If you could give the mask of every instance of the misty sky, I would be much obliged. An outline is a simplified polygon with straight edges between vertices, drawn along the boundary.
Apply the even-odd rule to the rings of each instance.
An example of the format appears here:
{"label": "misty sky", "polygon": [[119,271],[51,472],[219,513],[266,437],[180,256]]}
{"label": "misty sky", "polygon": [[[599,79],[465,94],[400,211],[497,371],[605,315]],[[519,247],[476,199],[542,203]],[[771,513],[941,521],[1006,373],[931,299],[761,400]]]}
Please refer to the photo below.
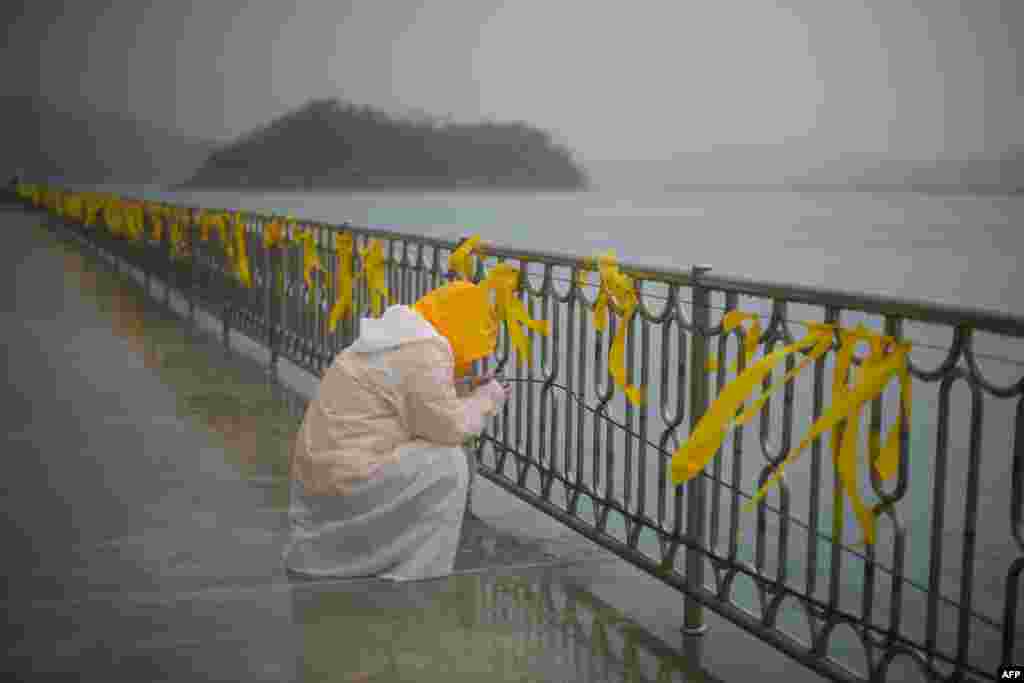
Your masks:
{"label": "misty sky", "polygon": [[419,109],[458,120],[523,120],[551,131],[585,159],[666,158],[677,152],[706,151],[717,145],[779,145],[823,155],[844,151],[885,152],[899,158],[929,158],[998,151],[1024,141],[1024,92],[1020,64],[1024,1],[1018,0],[744,0],[689,2],[604,2],[576,0],[432,0],[421,4],[394,0],[264,0],[72,2],[29,0],[19,15],[16,0],[1,12],[7,29],[0,62],[7,93],[42,92],[59,102],[73,103],[83,96],[104,110],[122,110],[192,136],[224,139],[260,125],[313,97],[337,96],[397,112]]}

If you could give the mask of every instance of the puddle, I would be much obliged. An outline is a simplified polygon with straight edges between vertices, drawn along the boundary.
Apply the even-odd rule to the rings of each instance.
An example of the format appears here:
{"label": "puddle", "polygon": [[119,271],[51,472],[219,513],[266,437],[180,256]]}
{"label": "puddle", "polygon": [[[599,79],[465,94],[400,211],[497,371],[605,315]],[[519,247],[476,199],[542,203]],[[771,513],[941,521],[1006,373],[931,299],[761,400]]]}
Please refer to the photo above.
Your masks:
{"label": "puddle", "polygon": [[643,628],[585,591],[562,583],[548,570],[514,576],[485,574],[456,576],[444,581],[389,586],[361,583],[325,591],[309,586],[292,589],[292,614],[300,637],[297,643],[300,680],[433,681],[687,681],[710,680],[686,658],[646,632]]}

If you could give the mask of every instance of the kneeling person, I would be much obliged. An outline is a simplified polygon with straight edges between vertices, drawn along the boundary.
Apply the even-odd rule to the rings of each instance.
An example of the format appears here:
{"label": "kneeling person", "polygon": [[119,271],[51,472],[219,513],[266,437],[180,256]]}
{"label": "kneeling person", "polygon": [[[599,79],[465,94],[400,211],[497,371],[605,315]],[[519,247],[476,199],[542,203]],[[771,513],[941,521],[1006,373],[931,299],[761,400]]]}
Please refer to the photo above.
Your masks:
{"label": "kneeling person", "polygon": [[483,382],[463,398],[456,393],[456,379],[468,372],[471,363],[494,352],[498,328],[486,289],[467,282],[453,282],[429,293],[412,306],[391,306],[380,319],[362,319],[360,337],[336,357],[306,411],[290,461],[290,538],[284,553],[285,568],[298,574],[321,577],[377,576],[395,580],[431,578],[452,572],[471,477],[463,443],[483,430],[487,418],[499,412],[510,391],[494,379]]}

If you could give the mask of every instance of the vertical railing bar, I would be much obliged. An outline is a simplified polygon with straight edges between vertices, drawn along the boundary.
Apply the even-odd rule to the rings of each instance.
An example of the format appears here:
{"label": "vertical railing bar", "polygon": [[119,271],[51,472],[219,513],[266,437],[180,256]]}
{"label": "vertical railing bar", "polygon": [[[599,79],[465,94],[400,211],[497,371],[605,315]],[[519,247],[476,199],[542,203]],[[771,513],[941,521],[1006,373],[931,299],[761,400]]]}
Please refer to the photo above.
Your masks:
{"label": "vertical railing bar", "polygon": [[[572,463],[573,440],[576,424],[574,417],[582,408],[582,404],[569,398],[574,394],[582,393],[575,387],[575,357],[576,347],[575,326],[577,311],[577,294],[576,287],[577,269],[573,267],[571,274],[573,282],[569,286],[567,297],[566,328],[565,381],[567,392],[567,400],[565,408],[565,423],[563,453],[564,460],[563,469],[568,504],[566,510],[575,515],[575,490],[571,496],[568,490],[570,477],[576,474],[573,470]],[[577,410],[572,410],[575,403]]]}
{"label": "vertical railing bar", "polygon": [[[577,371],[577,393],[581,398],[586,398],[587,359],[586,355],[589,324],[589,306],[585,304],[581,290],[576,289],[582,305],[580,311],[578,328],[579,334],[579,351],[577,355],[578,364]],[[575,486],[574,498],[578,501],[578,494],[584,487],[584,441],[586,414],[583,402],[577,402]]]}
{"label": "vertical railing bar", "polygon": [[933,663],[937,637],[938,619],[938,601],[942,568],[942,558],[945,512],[947,464],[949,435],[948,430],[949,404],[952,384],[959,375],[958,372],[945,375],[939,387],[939,399],[936,450],[936,457],[934,463],[934,482],[932,506],[932,520],[928,594],[925,647],[929,664]]}
{"label": "vertical railing bar", "polygon": [[[729,556],[730,562],[737,563],[739,555],[740,518],[741,508],[740,497],[743,468],[743,442],[744,426],[739,424],[733,427],[733,443],[731,467],[731,481],[732,491],[730,503],[730,535]],[[736,354],[737,360],[737,376],[746,370],[746,356],[740,344]],[[724,382],[724,364],[725,356],[720,359],[719,375]],[[738,302],[735,293],[728,293],[727,302],[731,300],[731,305],[735,306]],[[726,307],[730,310],[734,310],[728,302]]]}
{"label": "vertical railing bar", "polygon": [[[690,395],[686,388],[690,378],[687,374],[688,363],[693,361],[687,357],[691,353],[689,347],[690,343],[689,339],[694,335],[687,333],[680,323],[677,330],[679,341],[677,401],[677,406],[682,404],[685,410],[685,397]],[[674,539],[678,539],[682,534],[683,512],[682,507],[685,491],[685,487],[681,484],[673,487],[673,517],[671,534]],[[679,410],[671,428],[671,434],[681,425],[684,418],[683,410]],[[666,434],[670,433],[667,429]]]}
{"label": "vertical railing bar", "polygon": [[222,318],[222,341],[226,350],[230,350],[230,334],[232,310],[231,301],[232,301],[233,285],[231,278],[230,260],[228,254],[228,248],[231,243],[233,227],[233,222],[228,217],[224,217],[226,227],[223,233],[220,254],[220,279],[223,297],[221,314]]}
{"label": "vertical railing bar", "polygon": [[[617,502],[614,489],[616,450],[614,426],[611,421],[605,421],[605,439],[604,458],[605,472],[603,497],[605,503]],[[620,320],[613,316],[608,317],[612,319],[608,329],[608,339],[610,348],[620,325],[626,326],[626,321]],[[611,377],[609,364],[608,371],[605,375],[605,385],[614,397],[614,383]],[[610,412],[611,404],[611,398],[603,404],[604,413]],[[606,515],[604,519],[606,524],[608,518],[607,514],[611,507],[607,505],[604,509]]]}
{"label": "vertical railing bar", "polygon": [[[890,605],[890,615],[889,628],[892,633],[901,633],[902,603],[906,547],[905,536],[902,529],[896,528],[893,563],[891,578]],[[899,450],[901,467],[909,467],[909,435],[910,425],[902,420],[899,436]],[[892,316],[886,316],[886,333],[899,341],[903,339],[902,319]],[[901,394],[897,409],[902,412],[905,408],[905,397]],[[900,498],[905,494],[906,486],[904,492],[899,494]]]}
{"label": "vertical railing bar", "polygon": [[[553,393],[551,384],[546,383],[542,389],[541,428],[542,444],[544,435],[548,432],[549,444],[546,457],[549,470],[549,476],[545,492],[545,499],[549,500],[556,476],[565,476],[560,470],[558,454],[558,437],[563,431],[557,428],[560,424],[560,403],[557,396]],[[546,363],[550,366],[544,370],[545,380],[551,379],[557,382],[561,369],[561,356],[559,352],[562,332],[561,327],[561,307],[557,297],[552,296],[553,286],[548,278],[543,302],[542,317],[548,319],[549,309],[553,309],[550,333],[551,339],[541,348],[548,356],[542,363],[542,369]],[[544,422],[548,411],[544,407],[545,402],[550,405],[551,423]],[[545,266],[547,270],[551,266]]]}
{"label": "vertical railing bar", "polygon": [[[844,502],[837,464],[833,461],[832,514],[832,529],[830,563],[830,575],[828,607],[829,612],[839,610],[842,562],[842,545]],[[846,423],[844,419],[834,428],[832,436],[834,443],[841,443]],[[844,377],[838,378],[840,382],[846,384],[849,380],[849,370]],[[841,311],[836,309],[836,324],[840,325]]]}
{"label": "vertical railing bar", "polygon": [[[784,585],[788,580],[791,522],[790,507],[790,489],[787,481],[782,481],[779,489],[780,493],[779,534],[779,549],[777,557],[777,582]],[[781,462],[789,452],[792,446],[795,396],[795,381],[785,383],[783,390],[783,415],[781,441],[778,456]],[[778,313],[783,321],[788,319],[788,302],[782,300],[778,305]],[[785,361],[786,373],[790,372],[796,367],[796,359],[795,355],[788,355]]]}
{"label": "vertical railing bar", "polygon": [[[686,550],[686,582],[691,592],[684,598],[684,633],[688,635],[700,635],[707,631],[701,603],[693,596],[704,589],[703,573],[704,563],[701,551],[705,545],[705,476],[695,476],[686,485],[687,511],[687,535],[693,546]],[[700,280],[710,270],[710,266],[700,265],[692,268],[693,294],[693,342],[691,347],[690,406],[690,434],[694,431],[708,406],[707,375],[703,370],[706,365],[709,333],[710,329],[709,290]]]}
{"label": "vertical railing bar", "polygon": [[[709,548],[713,550],[718,548],[720,537],[721,500],[724,486],[723,471],[724,464],[721,451],[713,460],[713,473],[715,481],[712,490],[710,509],[710,523],[708,535]],[[727,349],[728,335],[723,333],[719,337],[717,345],[718,353],[718,366],[716,374],[716,397],[721,395],[725,385],[725,376],[728,356]],[[725,296],[725,306],[726,312],[735,309],[738,297],[735,292],[727,292]]]}
{"label": "vertical railing bar", "polygon": [[[522,455],[524,444],[527,440],[523,425],[524,411],[524,391],[515,391],[514,442],[515,446],[514,459],[517,480],[522,486],[525,481],[526,464]],[[515,359],[515,377],[521,382],[524,378],[526,362],[518,353],[514,353]],[[524,294],[523,280],[525,276],[520,269],[520,281],[514,295],[522,301]]]}
{"label": "vertical railing bar", "polygon": [[[534,468],[538,473],[538,478],[542,477],[542,465],[539,461],[538,454],[534,452],[536,446],[534,436],[536,424],[535,419],[535,398],[536,394],[534,357],[537,355],[535,351],[536,335],[532,329],[527,329],[526,334],[531,356],[527,359],[526,370],[528,381],[524,388],[527,389],[526,396],[525,433],[526,444],[525,451],[527,460],[524,464],[524,473],[528,474],[529,468]],[[521,272],[522,296],[525,300],[526,309],[529,317],[533,319],[535,315],[535,302],[528,289],[528,263],[523,262]],[[527,479],[524,475],[523,479],[524,485]]]}
{"label": "vertical railing bar", "polygon": [[[982,433],[984,401],[981,388],[974,376],[968,376],[972,396],[967,484],[961,568],[959,617],[957,639],[957,669],[961,670],[967,665],[973,600],[974,566],[976,551],[976,533],[978,518],[978,506],[982,445]],[[973,343],[972,332],[968,331],[966,341],[968,349]]]}
{"label": "vertical railing bar", "polygon": [[189,210],[188,233],[190,253],[190,283],[188,299],[188,311],[190,327],[190,331],[194,332],[196,328],[196,306],[199,287],[200,250],[195,214]]}
{"label": "vertical railing bar", "polygon": [[328,276],[329,271],[322,267],[332,261],[328,246],[329,231],[322,225],[317,223],[314,228],[316,236],[317,254],[323,270],[315,276],[316,292],[314,297],[315,311],[316,341],[314,346],[317,357],[316,367],[318,375],[322,375],[327,361],[326,334],[327,310],[325,310],[327,302],[326,294],[327,284],[325,280]]}
{"label": "vertical railing bar", "polygon": [[[622,504],[627,514],[624,517],[629,528],[632,499],[633,477],[633,461],[634,437],[624,433],[624,469],[621,483],[623,495]],[[626,342],[625,346],[626,362],[626,381],[629,386],[635,384],[635,373],[636,337],[634,333],[636,313],[631,318],[622,320],[622,324],[626,326]],[[625,411],[625,423],[630,432],[635,432],[635,410],[632,403],[624,395]],[[642,296],[642,284],[635,281],[633,287],[639,301]]]}
{"label": "vertical railing bar", "polygon": [[[811,442],[810,486],[808,506],[808,561],[806,569],[806,593],[810,596],[814,595],[817,587],[819,542],[818,535],[820,520],[822,474],[822,439],[820,435]],[[813,372],[812,425],[820,418],[823,412],[826,354],[815,360]],[[834,325],[838,323],[839,311],[833,306],[825,306],[824,323]]]}
{"label": "vertical railing bar", "polygon": [[645,317],[641,323],[641,355],[640,386],[644,394],[643,406],[639,413],[639,431],[640,439],[638,445],[638,492],[636,506],[636,514],[645,519],[649,519],[646,503],[648,466],[647,459],[647,452],[649,425],[649,394],[651,344],[650,323]]}
{"label": "vertical railing bar", "polygon": [[[591,447],[591,490],[592,499],[602,495],[601,490],[602,475],[601,470],[601,422],[598,418],[600,414],[595,414],[591,417],[593,436],[593,441]],[[597,331],[595,335],[594,356],[592,379],[594,386],[594,392],[599,402],[601,413],[606,409],[605,403],[601,401],[602,395],[601,387],[607,385],[607,378],[602,382],[601,376],[605,375],[603,363],[603,339],[605,332]],[[608,316],[610,324],[605,328],[609,336],[615,333],[615,321],[614,316]]]}

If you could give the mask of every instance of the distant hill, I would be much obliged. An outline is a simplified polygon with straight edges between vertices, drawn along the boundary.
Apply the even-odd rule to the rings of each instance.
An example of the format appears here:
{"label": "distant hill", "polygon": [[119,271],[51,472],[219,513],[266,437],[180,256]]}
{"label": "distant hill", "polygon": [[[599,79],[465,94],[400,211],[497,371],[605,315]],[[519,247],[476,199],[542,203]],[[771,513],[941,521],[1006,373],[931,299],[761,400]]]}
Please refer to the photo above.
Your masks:
{"label": "distant hill", "polygon": [[361,107],[332,98],[312,101],[214,151],[184,187],[276,189],[399,188],[456,188],[581,189],[587,185],[587,175],[573,162],[570,151],[552,143],[549,134],[522,123],[494,123],[462,124],[435,120],[422,116],[403,120],[369,107]]}
{"label": "distant hill", "polygon": [[190,176],[216,144],[208,141],[192,139],[156,127],[123,114],[96,111],[84,103],[71,107],[33,96],[0,95],[0,110],[4,124],[1,162],[7,175],[20,168],[28,180],[47,180],[75,183],[174,184]]}

